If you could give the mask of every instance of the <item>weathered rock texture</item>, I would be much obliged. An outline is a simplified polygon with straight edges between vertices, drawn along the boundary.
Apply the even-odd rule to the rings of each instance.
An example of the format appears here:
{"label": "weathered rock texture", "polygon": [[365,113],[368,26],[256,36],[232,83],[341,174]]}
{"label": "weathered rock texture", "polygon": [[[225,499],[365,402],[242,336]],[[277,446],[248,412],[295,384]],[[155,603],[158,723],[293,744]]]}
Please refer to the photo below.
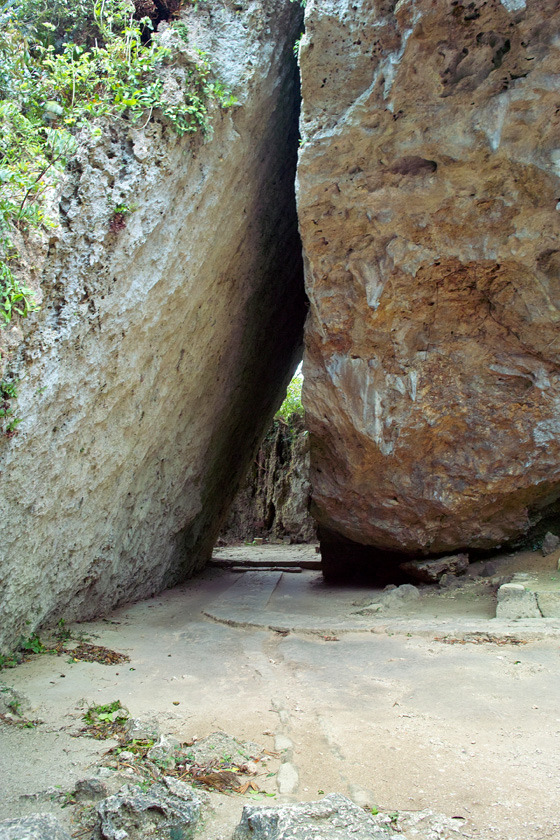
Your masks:
{"label": "weathered rock texture", "polygon": [[221,535],[225,541],[251,540],[256,537],[283,539],[289,538],[293,542],[311,542],[316,538],[315,524],[309,513],[311,490],[309,475],[309,439],[302,416],[293,415],[289,423],[277,418],[263,441],[228,514],[225,527]]}
{"label": "weathered rock texture", "polygon": [[[297,132],[298,91],[291,47],[301,28],[300,8],[288,0],[254,0],[242,6],[227,0],[212,0],[185,11],[191,44],[208,51],[222,81],[231,87],[241,104],[213,115],[214,137],[179,138],[161,121],[127,128],[105,125],[100,137],[79,148],[60,201],[60,227],[53,233],[42,276],[43,307],[8,366],[21,380],[16,412],[23,419],[16,437],[1,440],[2,538],[0,548],[1,645],[7,646],[45,620],[91,617],[122,601],[149,595],[184,578],[205,564],[234,490],[274,412],[300,353],[303,307],[301,260],[293,193]],[[179,60],[167,70],[166,84],[171,94],[187,72]],[[125,227],[114,223],[116,206],[130,205]]]}
{"label": "weathered rock texture", "polygon": [[300,54],[303,100],[298,200],[311,310],[306,330],[304,401],[310,431],[314,511],[328,539],[348,540],[389,553],[431,555],[467,547],[487,549],[526,533],[557,501],[560,491],[560,153],[558,95],[560,9],[554,0],[474,0],[470,2],[309,0]]}
{"label": "weathered rock texture", "polygon": [[137,785],[124,785],[118,793],[103,800],[96,806],[96,825],[93,834],[95,840],[145,840],[145,838],[158,837],[180,838],[180,840],[193,840],[199,819],[202,802],[192,787],[172,777],[165,777],[163,783],[155,783],[145,792]]}

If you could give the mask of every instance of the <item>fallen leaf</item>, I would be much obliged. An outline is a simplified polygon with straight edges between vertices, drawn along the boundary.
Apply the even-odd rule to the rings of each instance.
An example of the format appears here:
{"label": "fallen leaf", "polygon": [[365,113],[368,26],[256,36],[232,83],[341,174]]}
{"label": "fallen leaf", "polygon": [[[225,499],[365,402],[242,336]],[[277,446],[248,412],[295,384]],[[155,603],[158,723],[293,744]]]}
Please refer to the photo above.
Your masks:
{"label": "fallen leaf", "polygon": [[259,791],[259,787],[253,780],[249,780],[242,785],[235,789],[235,792],[242,794],[246,794],[249,789],[251,789],[254,791]]}

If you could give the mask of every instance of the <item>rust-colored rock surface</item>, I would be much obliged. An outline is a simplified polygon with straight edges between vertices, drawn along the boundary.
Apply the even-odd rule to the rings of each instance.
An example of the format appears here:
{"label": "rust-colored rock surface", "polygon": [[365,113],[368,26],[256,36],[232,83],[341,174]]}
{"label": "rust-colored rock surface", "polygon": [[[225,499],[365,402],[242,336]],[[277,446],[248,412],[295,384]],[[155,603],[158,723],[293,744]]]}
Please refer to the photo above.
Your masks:
{"label": "rust-colored rock surface", "polygon": [[560,7],[553,0],[465,2],[356,0],[352,3],[309,0],[300,57],[303,97],[298,197],[311,309],[307,324],[304,401],[311,436],[314,509],[323,533],[383,551],[422,555],[440,554],[466,547],[486,549],[521,536],[554,507],[560,493],[560,201]]}

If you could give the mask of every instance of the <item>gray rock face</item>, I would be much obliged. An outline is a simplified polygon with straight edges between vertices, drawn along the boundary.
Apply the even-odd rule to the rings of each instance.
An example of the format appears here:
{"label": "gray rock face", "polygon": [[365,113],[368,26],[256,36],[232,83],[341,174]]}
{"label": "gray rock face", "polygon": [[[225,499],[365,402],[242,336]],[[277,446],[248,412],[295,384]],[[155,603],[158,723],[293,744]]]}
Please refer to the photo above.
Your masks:
{"label": "gray rock face", "polygon": [[258,744],[251,742],[241,742],[224,732],[215,732],[188,747],[187,754],[193,763],[204,766],[208,766],[223,761],[227,756],[227,761],[239,765],[245,764],[252,759],[261,755],[263,749]]}
{"label": "gray rock face", "polygon": [[290,538],[293,542],[311,542],[316,538],[315,524],[309,512],[311,489],[309,474],[309,438],[302,418],[295,416],[290,425],[276,420],[263,441],[229,512],[225,527],[221,535],[226,540],[251,540],[256,537]]}
{"label": "gray rock face", "polygon": [[79,780],[75,786],[74,794],[77,801],[95,801],[106,798],[110,792],[107,784],[102,779],[93,777]]}
{"label": "gray rock face", "polygon": [[339,794],[332,794],[317,802],[303,803],[281,806],[268,806],[248,805],[244,807],[241,821],[234,834],[233,840],[347,840],[350,836],[354,840],[387,840],[389,833],[377,826],[372,817],[368,816],[364,810],[345,797]]}
{"label": "gray rock face", "polygon": [[505,582],[498,588],[496,617],[503,619],[554,618],[560,618],[560,589],[554,577],[549,580],[541,581],[527,573],[517,573],[510,582]]}
{"label": "gray rock face", "polygon": [[[557,98],[555,82],[560,66],[556,44],[560,31],[560,8],[555,0],[460,3],[309,0],[300,55],[303,97],[298,185],[298,210],[305,255],[310,312],[307,322],[303,399],[311,440],[312,510],[336,553],[374,565],[454,552],[467,547],[490,548],[527,534],[545,515],[557,512],[560,489],[560,325]],[[334,546],[337,534],[351,544]]]}
{"label": "gray rock face", "polygon": [[146,793],[136,786],[126,785],[116,794],[107,798],[97,805],[97,821],[95,836],[101,840],[146,840],[150,838],[169,837],[175,840],[192,840],[200,814],[201,800],[189,786],[174,779],[169,779],[170,785],[153,784]]}
{"label": "gray rock face", "polygon": [[[42,310],[22,325],[25,335],[6,361],[7,370],[20,378],[17,416],[22,418],[16,437],[0,439],[1,517],[6,524],[0,547],[1,650],[42,623],[92,617],[122,602],[149,595],[189,576],[206,563],[233,492],[271,418],[299,355],[304,311],[301,257],[293,192],[297,138],[297,87],[292,49],[301,28],[301,8],[288,0],[254,0],[241,6],[211,0],[184,9],[190,45],[208,51],[220,79],[231,88],[240,105],[212,114],[213,137],[178,137],[164,123],[101,125],[101,134],[81,144],[62,188],[58,225],[52,232],[41,276]],[[116,206],[131,207],[121,230],[112,225]],[[170,69],[176,82],[184,71],[179,62]]]}
{"label": "gray rock face", "polygon": [[44,813],[16,819],[5,820],[0,822],[0,840],[71,840],[70,836],[60,824],[56,818],[50,813]]}
{"label": "gray rock face", "polygon": [[537,604],[540,612],[544,618],[560,618],[560,590],[556,591],[540,591],[536,592]]}

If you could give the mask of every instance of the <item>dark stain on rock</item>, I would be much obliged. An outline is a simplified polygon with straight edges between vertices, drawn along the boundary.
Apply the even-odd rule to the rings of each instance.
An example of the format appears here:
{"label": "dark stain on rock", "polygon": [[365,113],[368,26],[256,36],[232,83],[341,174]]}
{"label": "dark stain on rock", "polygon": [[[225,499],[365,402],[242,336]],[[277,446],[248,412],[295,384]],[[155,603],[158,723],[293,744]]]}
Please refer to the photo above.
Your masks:
{"label": "dark stain on rock", "polygon": [[499,69],[502,65],[504,58],[511,50],[511,43],[510,39],[494,31],[480,31],[469,45],[459,49],[449,44],[440,45],[440,53],[445,61],[445,66],[440,75],[444,90],[441,95],[445,97],[461,92],[470,92],[476,89],[490,74],[494,70]]}
{"label": "dark stain on rock", "polygon": [[435,172],[437,169],[437,162],[417,156],[406,156],[397,160],[389,167],[389,171],[394,174],[415,176],[417,175]]}

